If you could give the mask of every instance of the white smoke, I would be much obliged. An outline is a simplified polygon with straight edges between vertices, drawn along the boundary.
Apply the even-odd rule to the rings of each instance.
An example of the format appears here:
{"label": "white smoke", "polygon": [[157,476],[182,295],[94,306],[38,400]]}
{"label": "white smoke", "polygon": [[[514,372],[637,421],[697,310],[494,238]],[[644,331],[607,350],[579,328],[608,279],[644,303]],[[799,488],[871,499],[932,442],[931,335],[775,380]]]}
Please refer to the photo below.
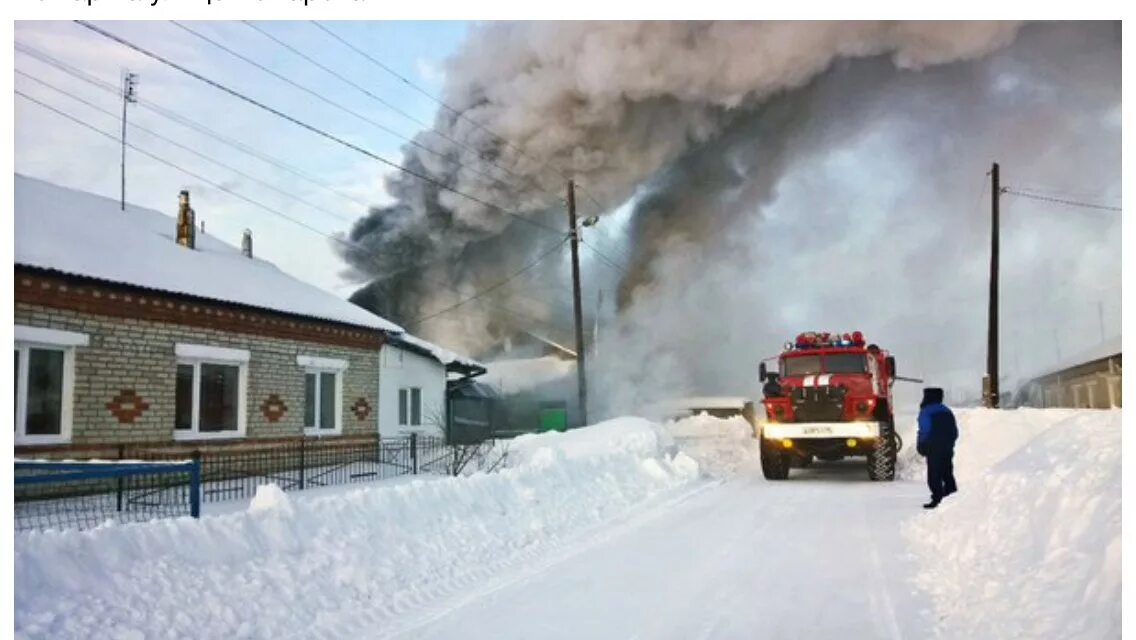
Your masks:
{"label": "white smoke", "polygon": [[[980,182],[992,159],[1004,162],[1005,183],[1026,175],[1032,183],[1119,200],[1119,37],[1114,24],[1032,25],[1012,47],[1020,26],[1012,23],[515,23],[478,26],[448,66],[446,100],[465,117],[439,111],[438,128],[476,151],[453,148],[444,160],[408,148],[406,162],[460,191],[562,228],[563,177],[572,176],[604,207],[580,200],[585,213],[604,213],[631,198],[634,211],[621,254],[631,256],[630,276],[617,281],[597,263],[586,264],[586,300],[594,300],[597,287],[621,287],[623,311],[618,319],[605,318],[592,396],[599,410],[622,411],[660,393],[750,391],[757,359],[802,329],[862,328],[921,371],[951,372],[949,384],[976,383],[982,371],[985,312],[983,293],[987,235]],[[428,314],[512,273],[554,239],[476,202],[399,175],[389,186],[399,203],[362,221],[351,236],[373,250],[348,257],[354,267],[383,279],[399,268],[444,257],[453,259],[387,291],[403,321]],[[1066,212],[1013,203],[1031,217],[1031,225],[1007,216],[1003,283],[1027,283],[1039,270],[1068,271],[1040,255],[1037,222],[1076,242],[1099,245],[1093,268],[1073,259],[1077,281],[1106,280],[1120,243],[1108,240],[1113,218],[1087,226]],[[477,350],[499,329],[527,322],[499,306],[565,325],[563,308],[535,303],[531,297],[562,299],[562,258],[535,274],[536,294],[464,306],[460,316],[442,317],[412,329],[454,346]],[[488,159],[507,169],[490,179],[457,163],[486,171]],[[418,140],[438,148],[438,135],[423,131]]]}

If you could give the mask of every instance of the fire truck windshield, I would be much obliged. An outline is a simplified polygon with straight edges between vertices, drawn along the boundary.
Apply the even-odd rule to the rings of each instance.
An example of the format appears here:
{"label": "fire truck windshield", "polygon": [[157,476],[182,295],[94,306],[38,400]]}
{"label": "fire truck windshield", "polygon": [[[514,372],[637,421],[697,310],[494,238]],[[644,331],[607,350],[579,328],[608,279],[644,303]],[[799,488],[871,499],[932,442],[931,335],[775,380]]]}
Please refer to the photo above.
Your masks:
{"label": "fire truck windshield", "polygon": [[867,373],[865,357],[861,354],[847,353],[841,354],[828,354],[824,356],[824,368],[826,373]]}
{"label": "fire truck windshield", "polygon": [[804,355],[800,356],[783,358],[782,362],[783,376],[798,376],[816,374],[821,372],[820,363],[821,359],[820,355]]}
{"label": "fire truck windshield", "polygon": [[782,377],[812,375],[823,373],[867,373],[867,365],[864,355],[852,353],[840,353],[836,354],[824,354],[822,368],[822,355],[816,354],[787,357],[782,360]]}

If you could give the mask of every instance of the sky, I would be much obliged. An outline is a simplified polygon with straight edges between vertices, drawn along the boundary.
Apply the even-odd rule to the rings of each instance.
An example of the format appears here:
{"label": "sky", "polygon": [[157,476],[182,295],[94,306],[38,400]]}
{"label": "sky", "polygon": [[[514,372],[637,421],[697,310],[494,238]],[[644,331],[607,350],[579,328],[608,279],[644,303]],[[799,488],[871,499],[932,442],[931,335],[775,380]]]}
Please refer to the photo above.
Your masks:
{"label": "sky", "polygon": [[[71,22],[16,22],[14,40],[116,88],[127,70],[138,75],[138,103],[128,106],[128,122],[172,140],[189,150],[129,126],[126,142],[200,176],[194,177],[132,149],[127,149],[127,201],[175,216],[179,190],[189,189],[194,209],[208,232],[238,247],[243,229],[251,229],[256,253],[297,277],[347,298],[358,285],[344,278],[346,267],[325,235],[344,231],[371,206],[389,201],[381,182],[391,168],[267,113]],[[247,95],[398,163],[401,144],[424,127],[414,121],[432,123],[437,104],[307,22],[258,22],[254,25],[406,113],[401,115],[240,22],[192,22],[185,25],[356,114],[362,119],[288,83],[167,22],[98,22],[98,26]],[[16,172],[109,197],[119,196],[122,98],[16,49],[16,89],[113,136],[105,137],[23,98],[15,96],[15,162]],[[463,38],[468,25],[458,22],[335,22],[325,26],[435,96],[442,94],[444,61]],[[153,111],[151,105],[180,116],[287,166],[275,166]],[[271,212],[207,183],[215,183],[267,207]],[[94,105],[85,104],[40,83],[48,83]],[[306,228],[280,216],[291,217],[316,230]],[[239,169],[247,178],[218,163]]]}

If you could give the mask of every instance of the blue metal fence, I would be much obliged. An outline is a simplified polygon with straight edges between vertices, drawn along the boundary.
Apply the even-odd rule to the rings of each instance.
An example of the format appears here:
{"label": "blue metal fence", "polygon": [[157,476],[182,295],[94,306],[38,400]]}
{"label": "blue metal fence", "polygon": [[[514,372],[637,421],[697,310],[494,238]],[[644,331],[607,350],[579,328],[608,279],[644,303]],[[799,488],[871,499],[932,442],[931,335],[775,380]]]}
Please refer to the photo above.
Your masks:
{"label": "blue metal fence", "polygon": [[185,461],[72,461],[16,460],[14,477],[15,530],[79,529],[92,528],[108,521],[131,522],[181,516],[199,517],[201,508],[201,464],[199,459]]}

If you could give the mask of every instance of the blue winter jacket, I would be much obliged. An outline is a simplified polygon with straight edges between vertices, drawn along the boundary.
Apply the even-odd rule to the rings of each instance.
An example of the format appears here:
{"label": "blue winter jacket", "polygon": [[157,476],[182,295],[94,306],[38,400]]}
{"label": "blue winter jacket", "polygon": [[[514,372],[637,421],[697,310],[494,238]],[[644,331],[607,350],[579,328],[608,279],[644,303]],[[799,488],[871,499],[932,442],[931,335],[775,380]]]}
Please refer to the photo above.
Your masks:
{"label": "blue winter jacket", "polygon": [[939,402],[921,407],[918,420],[917,449],[921,452],[933,447],[937,449],[953,447],[959,435],[956,420],[949,408]]}

